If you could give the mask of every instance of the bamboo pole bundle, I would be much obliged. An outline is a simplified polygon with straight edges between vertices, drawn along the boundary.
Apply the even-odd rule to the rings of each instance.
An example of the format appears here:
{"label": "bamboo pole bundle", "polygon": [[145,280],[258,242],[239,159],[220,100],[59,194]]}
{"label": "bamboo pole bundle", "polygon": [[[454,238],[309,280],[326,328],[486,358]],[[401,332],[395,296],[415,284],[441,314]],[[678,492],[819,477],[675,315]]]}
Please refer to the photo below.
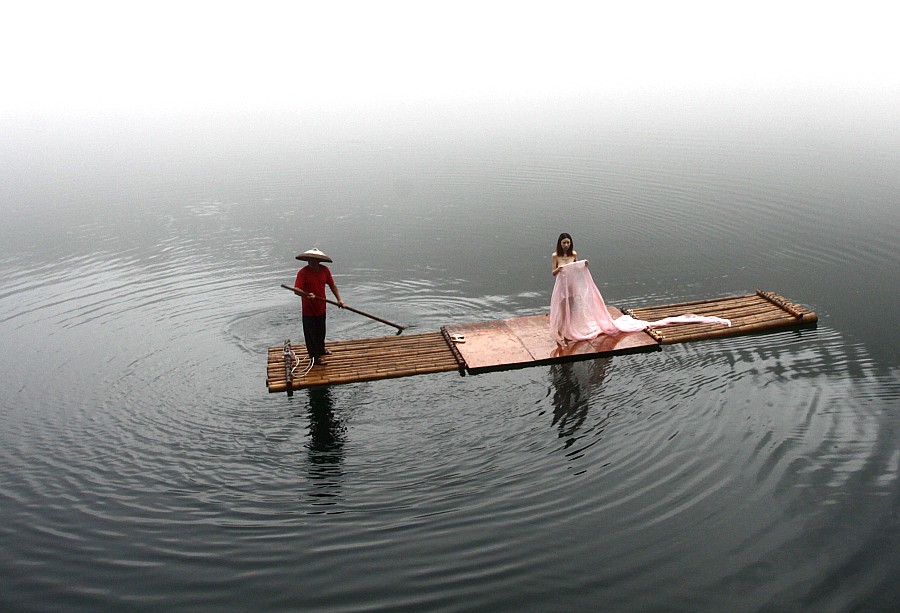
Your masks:
{"label": "bamboo pole bundle", "polygon": [[425,343],[432,343],[438,341],[442,342],[442,335],[438,332],[430,332],[432,333],[409,334],[402,336],[376,337],[375,338],[355,339],[329,341],[326,345],[329,349],[342,348],[354,348],[362,346],[383,345],[398,347],[416,346]]}
{"label": "bamboo pole bundle", "polygon": [[731,308],[703,309],[696,309],[686,310],[680,309],[667,312],[647,313],[639,309],[633,310],[630,314],[637,319],[648,320],[652,321],[669,317],[684,315],[690,313],[703,316],[716,316],[729,319],[733,319],[750,315],[778,311],[773,305],[764,301],[757,304],[747,305]]}
{"label": "bamboo pole bundle", "polygon": [[630,308],[623,311],[629,314],[632,312],[638,312],[656,317],[664,313],[681,312],[679,313],[696,312],[700,309],[707,310],[713,310],[747,304],[752,304],[764,302],[765,301],[755,294],[744,295],[730,298],[721,298],[680,303],[674,304],[645,307]]}
{"label": "bamboo pole bundle", "polygon": [[[681,334],[673,334],[665,336],[662,344],[670,344],[741,335],[768,330],[797,325],[799,319],[789,314],[785,314],[776,318],[772,318],[749,322],[729,327],[723,327],[717,330],[695,331],[686,331]],[[806,324],[815,323],[816,319],[813,313],[802,317],[799,323]]]}
{"label": "bamboo pole bundle", "polygon": [[647,307],[647,308],[686,307],[690,307],[692,308],[698,305],[703,305],[705,304],[738,301],[742,299],[753,298],[757,294],[746,294],[734,296],[707,299],[703,299],[672,304],[670,305],[663,305],[659,307]]}
{"label": "bamboo pole bundle", "polygon": [[318,377],[328,378],[351,373],[357,376],[362,376],[367,373],[388,373],[399,370],[405,370],[413,368],[421,368],[451,370],[456,370],[456,362],[451,360],[437,361],[414,361],[410,360],[384,363],[376,362],[369,364],[364,364],[337,366],[333,367],[329,365],[320,369],[314,367],[305,377],[298,377],[297,381]]}
{"label": "bamboo pole bundle", "polygon": [[733,319],[730,327],[723,326],[720,324],[673,324],[664,328],[660,329],[664,337],[670,342],[674,338],[684,336],[688,336],[695,337],[723,330],[739,330],[749,325],[762,324],[767,322],[778,321],[788,315],[780,311],[760,314],[753,316]]}
{"label": "bamboo pole bundle", "polygon": [[[759,294],[743,297],[738,301],[740,305],[735,309],[723,308],[725,304],[720,301],[716,310],[701,308],[691,310],[699,315],[715,315],[731,319],[732,327],[723,327],[719,324],[702,324],[686,323],[672,324],[663,328],[645,330],[649,335],[662,344],[669,344],[732,336],[792,325],[814,323],[817,319],[813,313],[800,311],[801,308],[786,301],[782,304],[775,300],[770,300],[764,296]],[[630,314],[641,319],[648,319],[678,314],[662,308],[648,314],[646,309],[633,309]],[[786,310],[785,305],[790,306],[798,315]]]}
{"label": "bamboo pole bundle", "polygon": [[[333,341],[327,345],[332,354],[327,357],[327,365],[321,368],[314,368],[301,377],[295,377],[291,383],[286,379],[284,367],[280,365],[277,351],[269,350],[270,373],[267,382],[270,392],[286,391],[289,386],[294,389],[327,384],[343,383],[458,370],[459,366],[442,333],[436,332],[404,337],[393,336],[370,339],[352,339],[348,341]],[[296,354],[305,355],[305,348],[293,347]]]}
{"label": "bamboo pole bundle", "polygon": [[682,309],[687,308],[697,314],[716,314],[718,310],[726,310],[749,304],[772,304],[798,317],[810,313],[807,309],[788,300],[774,292],[761,290],[757,290],[756,293],[730,297],[702,300],[650,307],[629,308],[623,311],[634,316],[638,312],[641,318],[658,318],[686,312]]}
{"label": "bamboo pole bundle", "polygon": [[[438,347],[447,348],[441,334],[436,332],[427,334],[401,337],[396,336],[372,339],[359,339],[347,341],[330,341],[325,346],[334,354],[350,353],[369,350],[376,351],[398,350],[403,351],[416,351],[423,348]],[[268,361],[280,360],[280,348],[269,348]],[[298,355],[305,355],[306,350],[304,345],[293,344],[292,349]]]}
{"label": "bamboo pole bundle", "polygon": [[659,319],[670,316],[675,316],[690,313],[701,315],[717,315],[724,313],[749,309],[771,308],[772,304],[759,297],[753,296],[746,300],[734,301],[720,301],[702,305],[696,305],[692,307],[687,307],[679,305],[673,305],[657,307],[628,309],[628,313],[639,319]]}
{"label": "bamboo pole bundle", "polygon": [[[728,317],[733,327],[745,324],[749,322],[764,321],[783,316],[785,312],[775,309],[749,312]],[[716,323],[674,323],[665,328],[669,330],[681,330],[686,329],[698,331],[721,329],[722,324]]]}
{"label": "bamboo pole bundle", "polygon": [[[456,363],[440,365],[439,364],[429,365],[410,366],[385,370],[353,371],[334,373],[327,373],[315,374],[313,370],[308,377],[293,380],[293,389],[301,389],[318,385],[326,385],[359,382],[409,376],[421,374],[434,374],[444,372],[450,372],[456,370]],[[271,384],[269,388],[269,392],[284,392],[287,388],[286,382],[278,381]]]}

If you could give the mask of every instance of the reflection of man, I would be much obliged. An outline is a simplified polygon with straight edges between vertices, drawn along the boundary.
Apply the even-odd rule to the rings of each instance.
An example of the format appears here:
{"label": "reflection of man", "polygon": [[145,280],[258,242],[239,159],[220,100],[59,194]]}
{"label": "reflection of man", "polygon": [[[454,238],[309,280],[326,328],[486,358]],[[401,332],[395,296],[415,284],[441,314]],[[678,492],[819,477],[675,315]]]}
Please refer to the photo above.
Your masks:
{"label": "reflection of man", "polygon": [[345,427],[333,411],[332,401],[329,388],[325,386],[308,388],[309,400],[310,436],[309,449],[314,463],[332,463],[339,459],[345,433]]}
{"label": "reflection of man", "polygon": [[298,271],[294,286],[304,292],[302,299],[302,319],[305,341],[308,353],[315,365],[325,365],[321,357],[329,353],[325,348],[326,326],[326,315],[325,286],[328,285],[340,306],[344,306],[330,271],[328,267],[324,266],[321,262],[332,262],[333,260],[318,249],[314,248],[296,256],[295,258],[309,263]]}
{"label": "reflection of man", "polygon": [[325,385],[308,388],[309,400],[309,441],[307,445],[309,477],[307,495],[311,497],[315,505],[336,504],[334,499],[340,496],[343,479],[343,447],[346,436],[346,428],[338,416],[334,413],[330,389]]}

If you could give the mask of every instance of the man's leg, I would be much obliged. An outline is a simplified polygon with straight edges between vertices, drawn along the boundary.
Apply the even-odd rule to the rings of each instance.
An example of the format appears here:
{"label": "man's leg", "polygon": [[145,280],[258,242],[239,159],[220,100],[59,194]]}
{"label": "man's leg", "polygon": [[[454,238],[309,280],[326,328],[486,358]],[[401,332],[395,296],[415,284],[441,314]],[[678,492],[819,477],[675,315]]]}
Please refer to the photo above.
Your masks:
{"label": "man's leg", "polygon": [[303,317],[304,337],[308,353],[311,357],[316,359],[316,362],[321,363],[320,357],[325,354],[324,341],[325,343],[325,316],[320,317]]}

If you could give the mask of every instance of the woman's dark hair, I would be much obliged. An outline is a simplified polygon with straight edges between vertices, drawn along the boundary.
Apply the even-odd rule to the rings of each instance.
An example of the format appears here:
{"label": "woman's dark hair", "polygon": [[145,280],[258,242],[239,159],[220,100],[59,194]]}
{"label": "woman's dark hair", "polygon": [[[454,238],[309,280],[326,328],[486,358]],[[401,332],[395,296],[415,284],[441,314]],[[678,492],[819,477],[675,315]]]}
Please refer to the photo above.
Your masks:
{"label": "woman's dark hair", "polygon": [[[571,256],[574,251],[574,241],[569,233],[561,233],[558,238],[557,242],[556,251],[557,256]],[[562,240],[568,238],[570,241],[570,245],[568,251],[564,252],[562,245]]]}

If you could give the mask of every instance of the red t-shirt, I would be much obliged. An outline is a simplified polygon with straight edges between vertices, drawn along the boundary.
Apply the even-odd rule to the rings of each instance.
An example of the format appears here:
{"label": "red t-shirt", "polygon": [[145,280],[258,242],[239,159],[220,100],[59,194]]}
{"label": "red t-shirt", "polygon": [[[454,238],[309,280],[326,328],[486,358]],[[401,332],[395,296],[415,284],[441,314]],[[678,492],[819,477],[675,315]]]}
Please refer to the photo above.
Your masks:
{"label": "red t-shirt", "polygon": [[[298,272],[295,283],[295,287],[314,294],[325,299],[325,290],[326,284],[333,284],[333,278],[329,269],[325,266],[320,264],[318,270],[314,272],[309,266],[302,267]],[[325,315],[326,309],[326,301],[302,297],[302,314],[305,316],[321,316]]]}

